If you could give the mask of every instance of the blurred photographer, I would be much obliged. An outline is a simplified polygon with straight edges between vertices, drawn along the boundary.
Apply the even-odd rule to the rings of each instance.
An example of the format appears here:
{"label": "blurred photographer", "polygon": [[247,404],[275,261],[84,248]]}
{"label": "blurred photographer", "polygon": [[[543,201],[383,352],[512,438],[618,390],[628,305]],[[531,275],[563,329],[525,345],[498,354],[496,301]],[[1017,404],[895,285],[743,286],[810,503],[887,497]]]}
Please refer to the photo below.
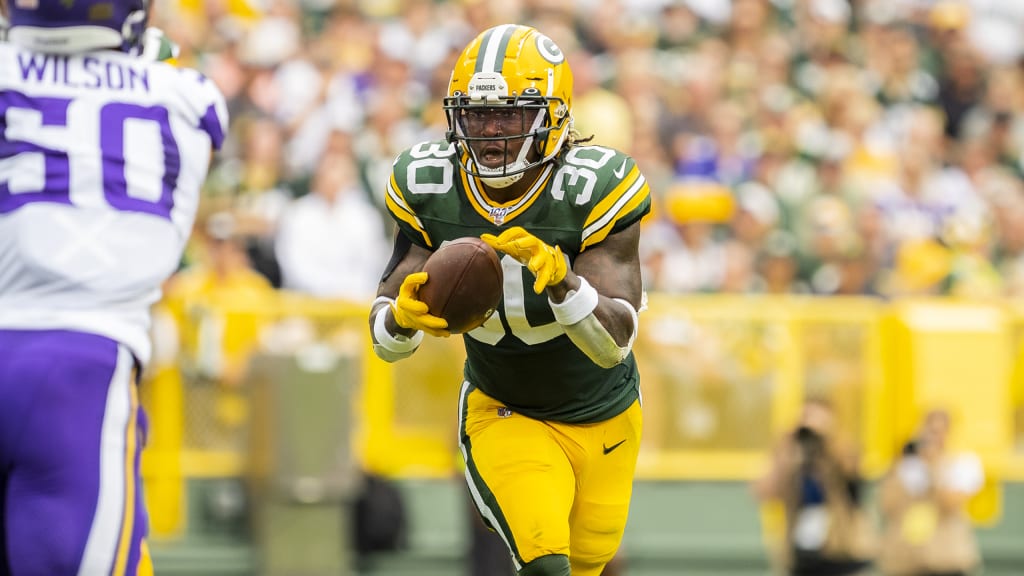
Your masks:
{"label": "blurred photographer", "polygon": [[806,402],[798,426],[785,436],[775,451],[770,468],[752,487],[760,500],[779,500],[783,504],[786,519],[785,546],[782,563],[786,573],[792,576],[839,576],[868,574],[872,565],[875,540],[874,531],[862,508],[862,483],[857,467],[857,459],[853,450],[841,447],[835,437],[833,410],[826,400],[812,399]]}
{"label": "blurred photographer", "polygon": [[879,557],[879,564],[885,576],[966,576],[980,569],[980,556],[972,525],[966,513],[967,501],[984,486],[984,472],[978,456],[967,452],[954,453],[947,448],[951,417],[945,410],[935,410],[928,413],[917,437],[905,445],[901,456],[881,483],[880,496],[885,535]]}

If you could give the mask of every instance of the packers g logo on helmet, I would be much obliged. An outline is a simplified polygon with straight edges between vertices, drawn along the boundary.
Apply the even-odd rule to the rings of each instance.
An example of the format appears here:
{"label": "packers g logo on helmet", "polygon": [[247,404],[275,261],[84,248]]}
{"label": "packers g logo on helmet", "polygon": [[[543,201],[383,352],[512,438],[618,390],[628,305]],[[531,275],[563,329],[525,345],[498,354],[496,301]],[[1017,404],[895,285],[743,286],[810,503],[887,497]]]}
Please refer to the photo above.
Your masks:
{"label": "packers g logo on helmet", "polygon": [[[491,28],[478,35],[464,50],[454,66],[444,107],[448,123],[448,138],[459,145],[463,168],[469,173],[482,178],[491,186],[504,187],[518,180],[525,171],[549,161],[560,152],[572,128],[571,112],[573,76],[564,54],[552,40],[529,26],[507,24]],[[506,107],[506,117],[521,118],[521,124],[507,133],[486,136],[473,132],[467,118],[486,113],[498,113]],[[502,167],[483,166],[471,144],[505,141],[506,145],[520,139],[523,143],[521,150],[513,157],[507,153]]]}
{"label": "packers g logo on helmet", "polygon": [[561,64],[565,59],[564,55],[559,47],[555,44],[553,40],[542,34],[538,33],[536,37],[537,49],[541,56],[546,60],[552,64]]}

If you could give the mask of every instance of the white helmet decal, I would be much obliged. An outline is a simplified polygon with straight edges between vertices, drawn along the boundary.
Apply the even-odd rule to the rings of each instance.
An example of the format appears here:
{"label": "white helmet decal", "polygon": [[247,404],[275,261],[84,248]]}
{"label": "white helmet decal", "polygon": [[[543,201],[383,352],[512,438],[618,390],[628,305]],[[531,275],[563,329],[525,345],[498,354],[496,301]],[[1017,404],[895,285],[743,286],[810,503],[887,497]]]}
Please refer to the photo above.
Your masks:
{"label": "white helmet decal", "polygon": [[491,101],[497,103],[503,98],[509,95],[507,82],[503,76],[497,72],[484,71],[475,73],[470,80],[467,87],[468,96],[473,101],[480,100]]}
{"label": "white helmet decal", "polygon": [[565,60],[564,54],[554,41],[542,34],[538,33],[536,37],[536,45],[539,53],[542,57],[553,65],[557,65]]}

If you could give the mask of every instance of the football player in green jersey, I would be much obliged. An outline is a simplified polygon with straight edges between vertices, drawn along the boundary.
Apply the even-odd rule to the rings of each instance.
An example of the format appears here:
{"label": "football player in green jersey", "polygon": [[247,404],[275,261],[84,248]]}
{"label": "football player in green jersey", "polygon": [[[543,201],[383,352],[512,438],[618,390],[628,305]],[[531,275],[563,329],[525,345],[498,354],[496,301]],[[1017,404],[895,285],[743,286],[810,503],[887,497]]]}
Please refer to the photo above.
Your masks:
{"label": "football player in green jersey", "polygon": [[572,123],[572,73],[558,45],[531,27],[503,24],[483,32],[466,47],[455,65],[444,104],[449,126],[448,140],[418,144],[397,157],[386,191],[386,206],[399,227],[392,259],[386,269],[369,319],[376,354],[390,363],[413,354],[425,334],[449,336],[446,321],[429,313],[416,294],[427,278],[421,268],[429,255],[446,241],[478,235],[499,252],[504,273],[503,304],[485,324],[463,335],[467,354],[460,404],[460,442],[470,489],[483,520],[506,541],[519,576],[597,576],[616,553],[625,528],[642,426],[637,365],[631,350],[643,304],[638,248],[640,219],[651,209],[649,187],[632,158],[619,151],[583,142]]}

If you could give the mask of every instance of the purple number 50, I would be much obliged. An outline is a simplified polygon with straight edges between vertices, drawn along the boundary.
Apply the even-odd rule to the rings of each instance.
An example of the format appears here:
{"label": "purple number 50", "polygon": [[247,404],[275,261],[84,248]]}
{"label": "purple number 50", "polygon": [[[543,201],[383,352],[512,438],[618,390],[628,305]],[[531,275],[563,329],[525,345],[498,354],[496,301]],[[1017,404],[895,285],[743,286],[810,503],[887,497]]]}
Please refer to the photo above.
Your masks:
{"label": "purple number 50", "polygon": [[[180,152],[172,133],[167,109],[161,106],[146,106],[112,101],[99,108],[98,136],[96,143],[102,167],[103,194],[111,207],[122,211],[141,212],[169,218],[173,207],[173,195],[180,170],[181,160]],[[41,202],[71,204],[70,189],[74,171],[73,163],[66,150],[34,142],[24,136],[19,140],[10,140],[8,114],[13,108],[33,111],[39,114],[41,127],[53,126],[68,127],[68,110],[72,100],[64,98],[32,97],[13,90],[0,91],[0,163],[11,160],[19,154],[41,154],[43,159],[44,179],[41,189],[11,192],[9,178],[0,178],[0,214],[8,213],[28,203]],[[163,171],[159,196],[155,201],[130,195],[126,172],[131,164],[126,156],[125,129],[129,120],[155,123],[159,130],[163,154]],[[83,137],[97,137],[85,134],[68,134],[65,141]]]}
{"label": "purple number 50", "polygon": [[0,125],[3,131],[3,136],[0,140],[0,162],[24,153],[41,153],[44,159],[45,183],[41,190],[30,190],[12,194],[8,179],[0,180],[0,214],[10,212],[27,203],[43,201],[70,204],[69,182],[70,178],[70,163],[66,152],[26,141],[10,140],[7,135],[8,131],[8,114],[11,109],[24,109],[39,112],[41,126],[67,126],[67,111],[71,100],[62,98],[30,97],[18,92],[10,91],[0,91]]}

